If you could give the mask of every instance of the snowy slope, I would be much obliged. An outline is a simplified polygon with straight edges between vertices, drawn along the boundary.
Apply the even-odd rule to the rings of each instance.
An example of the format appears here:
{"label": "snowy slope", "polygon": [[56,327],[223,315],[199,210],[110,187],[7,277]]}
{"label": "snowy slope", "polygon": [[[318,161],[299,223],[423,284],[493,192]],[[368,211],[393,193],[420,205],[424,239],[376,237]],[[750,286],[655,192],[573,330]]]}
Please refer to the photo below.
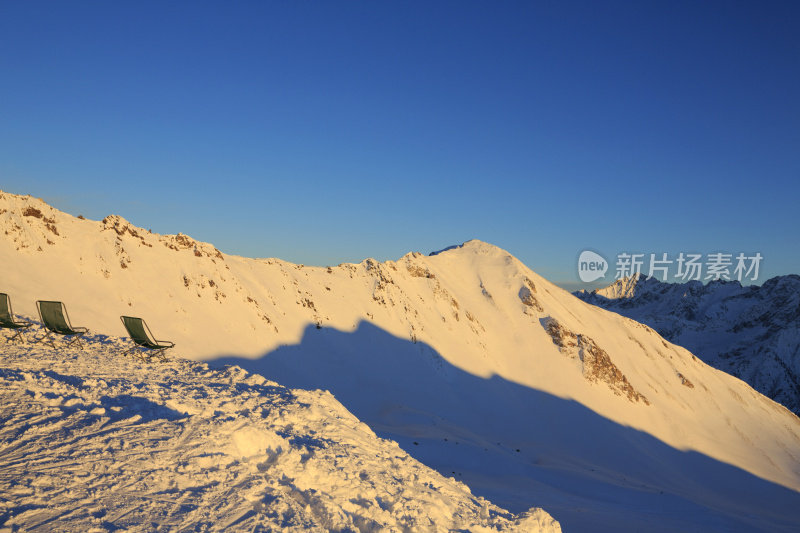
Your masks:
{"label": "snowy slope", "polygon": [[575,293],[583,300],[649,325],[670,341],[685,347],[709,364],[744,380],[760,392],[786,406],[796,414],[800,414],[800,276],[790,275],[772,278],[760,286],[742,286],[737,282],[714,281],[704,285],[698,281],[679,284],[670,284],[640,275],[619,280],[607,287],[596,291]]}
{"label": "snowy slope", "polygon": [[531,531],[556,532],[561,530],[546,513],[536,508],[518,517],[471,495],[466,485],[444,477],[411,458],[393,442],[379,439],[327,392],[291,390],[235,367],[214,371],[204,364],[180,360],[148,367],[122,354],[125,343],[118,339],[96,335],[85,352],[78,349],[54,350],[43,345],[4,346],[0,354],[0,400],[3,406],[0,430],[0,527],[5,531],[151,531],[155,530],[208,531]]}
{"label": "snowy slope", "polygon": [[74,323],[104,334],[121,335],[120,313],[145,317],[158,337],[176,341],[180,354],[217,363],[231,362],[291,387],[328,389],[357,417],[426,464],[466,482],[473,492],[517,513],[534,506],[546,509],[568,530],[794,530],[800,522],[800,422],[796,416],[737,379],[704,364],[683,348],[670,344],[650,328],[585,303],[543,279],[505,251],[475,240],[428,257],[414,252],[396,261],[368,261],[325,268],[296,265],[275,259],[251,259],[227,255],[188,237],[154,235],[113,216],[101,222],[76,219],[34,199],[5,194],[0,197],[0,221],[6,230],[0,241],[0,260],[10,266],[3,290],[11,294],[17,313],[35,315],[34,299],[64,299]]}

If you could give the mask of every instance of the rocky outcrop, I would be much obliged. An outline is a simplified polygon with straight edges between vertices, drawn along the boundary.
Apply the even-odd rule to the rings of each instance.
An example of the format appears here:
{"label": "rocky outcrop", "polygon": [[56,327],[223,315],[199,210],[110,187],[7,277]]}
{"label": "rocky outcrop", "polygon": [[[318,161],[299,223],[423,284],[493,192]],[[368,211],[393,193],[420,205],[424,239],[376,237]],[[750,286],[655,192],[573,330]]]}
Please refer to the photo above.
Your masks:
{"label": "rocky outcrop", "polygon": [[584,378],[591,382],[606,384],[615,394],[625,397],[632,402],[642,402],[649,406],[648,399],[634,388],[619,368],[615,365],[606,351],[601,348],[590,338],[584,335],[576,334],[569,330],[552,317],[547,317],[541,320],[542,325],[561,353],[569,357],[580,361]]}

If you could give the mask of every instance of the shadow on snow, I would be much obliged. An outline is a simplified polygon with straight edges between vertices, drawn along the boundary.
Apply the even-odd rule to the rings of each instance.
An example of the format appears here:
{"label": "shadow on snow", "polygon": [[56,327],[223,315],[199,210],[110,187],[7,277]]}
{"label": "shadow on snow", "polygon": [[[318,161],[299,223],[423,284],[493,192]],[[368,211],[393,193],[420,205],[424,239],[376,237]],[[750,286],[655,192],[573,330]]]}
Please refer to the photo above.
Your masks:
{"label": "shadow on snow", "polygon": [[615,423],[576,402],[520,385],[497,376],[486,378],[472,375],[447,362],[430,345],[399,338],[365,321],[353,333],[309,325],[299,344],[281,347],[257,359],[221,357],[214,364],[235,364],[292,388],[326,389],[381,437],[393,439],[415,458],[445,475],[465,482],[474,493],[516,513],[534,506],[543,508],[561,522],[565,531],[597,531],[617,529],[654,531],[765,530],[795,530],[800,522],[800,494],[697,452],[677,450],[646,433]]}

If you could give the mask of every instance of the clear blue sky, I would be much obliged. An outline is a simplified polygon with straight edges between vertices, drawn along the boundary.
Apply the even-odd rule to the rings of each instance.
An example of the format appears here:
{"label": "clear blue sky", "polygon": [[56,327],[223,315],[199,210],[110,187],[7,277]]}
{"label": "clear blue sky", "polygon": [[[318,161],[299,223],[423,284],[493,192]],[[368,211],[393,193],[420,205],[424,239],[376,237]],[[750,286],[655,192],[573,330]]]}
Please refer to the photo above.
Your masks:
{"label": "clear blue sky", "polygon": [[577,254],[587,246],[613,258],[617,252],[762,252],[765,275],[800,273],[800,4],[793,2],[371,2],[349,1],[299,2],[0,2],[0,189],[42,197],[65,211],[98,219],[112,212],[159,233],[184,232],[230,253],[314,264],[396,258],[411,250],[426,252],[476,237],[508,249],[539,273],[555,281],[574,281]]}

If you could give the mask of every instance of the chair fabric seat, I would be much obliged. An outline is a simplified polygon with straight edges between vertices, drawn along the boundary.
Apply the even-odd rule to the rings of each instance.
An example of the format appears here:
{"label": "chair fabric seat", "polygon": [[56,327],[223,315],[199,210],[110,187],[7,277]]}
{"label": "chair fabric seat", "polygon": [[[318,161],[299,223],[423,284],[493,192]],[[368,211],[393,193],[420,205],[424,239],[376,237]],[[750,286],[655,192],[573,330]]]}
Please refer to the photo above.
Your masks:
{"label": "chair fabric seat", "polygon": [[[43,324],[47,330],[47,337],[51,332],[65,336],[77,336],[69,342],[68,345],[77,342],[79,346],[84,347],[80,341],[80,337],[89,332],[88,329],[83,327],[73,327],[70,322],[66,309],[63,303],[59,301],[37,301],[37,307]],[[55,347],[54,343],[50,340],[50,344]]]}
{"label": "chair fabric seat", "polygon": [[10,329],[25,329],[33,325],[30,323],[22,323],[9,321],[4,318],[0,318],[0,327]]}
{"label": "chair fabric seat", "polygon": [[143,319],[138,317],[122,316],[120,318],[124,325],[132,341],[139,347],[151,350],[154,356],[158,356],[164,361],[163,352],[168,349],[174,347],[174,343],[155,339]]}
{"label": "chair fabric seat", "polygon": [[25,342],[21,330],[31,327],[33,324],[29,322],[20,322],[15,320],[9,296],[5,293],[0,293],[0,328],[15,330],[18,330],[15,334],[11,336],[9,340],[16,340],[17,338]]}

